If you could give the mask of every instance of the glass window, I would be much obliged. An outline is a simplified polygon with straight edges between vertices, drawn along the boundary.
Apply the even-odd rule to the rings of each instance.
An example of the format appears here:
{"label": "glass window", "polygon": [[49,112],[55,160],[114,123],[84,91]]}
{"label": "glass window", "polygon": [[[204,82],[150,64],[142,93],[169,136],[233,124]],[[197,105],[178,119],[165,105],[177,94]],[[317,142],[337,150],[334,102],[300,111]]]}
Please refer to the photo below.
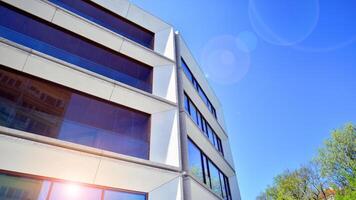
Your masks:
{"label": "glass window", "polygon": [[46,181],[38,180],[22,177],[8,175],[4,174],[0,174],[0,199],[13,200],[23,199],[38,200],[45,200],[49,190],[50,183]]}
{"label": "glass window", "polygon": [[189,140],[188,143],[188,149],[189,161],[189,165],[190,173],[199,180],[203,183],[204,183],[203,169],[202,166],[202,160],[200,151],[193,142]]}
{"label": "glass window", "polygon": [[154,33],[137,25],[106,9],[101,7],[90,1],[78,0],[72,1],[74,0],[49,0],[52,2],[62,7],[83,17],[104,27],[109,29],[134,41],[138,43],[151,49],[153,49],[154,43]]}
{"label": "glass window", "polygon": [[134,193],[126,191],[125,192],[121,191],[107,190],[89,186],[74,183],[44,180],[22,177],[0,173],[0,199],[5,200],[74,200],[142,200],[146,200],[146,193]]}
{"label": "glass window", "polygon": [[195,106],[195,105],[190,102],[190,114],[194,122],[197,124],[197,118],[198,112]]}
{"label": "glass window", "polygon": [[126,56],[71,32],[68,31],[23,12],[4,3],[0,3],[0,36],[12,41],[49,55],[94,72],[137,88],[148,92],[152,92],[152,67],[132,59]]}
{"label": "glass window", "polygon": [[190,114],[189,105],[189,100],[186,94],[184,94],[184,107],[186,111]]}
{"label": "glass window", "polygon": [[52,189],[50,194],[48,200],[76,200],[80,199],[91,200],[101,200],[102,190],[91,187],[87,187],[72,183],[56,182],[54,183],[53,184]]}
{"label": "glass window", "polygon": [[[107,102],[58,85],[24,75],[19,72],[15,72],[0,66],[1,79],[0,84],[0,125],[45,136],[102,149],[131,156],[148,159],[150,126],[150,115],[136,110],[119,105]],[[19,86],[16,86],[10,82],[20,82]]]}
{"label": "glass window", "polygon": [[204,183],[210,188],[218,195],[222,197],[227,200],[231,200],[230,188],[227,177],[222,173],[198,147],[194,144],[190,138],[188,138],[188,149],[189,163],[189,167],[191,174],[203,183]]}
{"label": "glass window", "polygon": [[145,200],[146,198],[147,197],[143,194],[138,194],[123,192],[117,191],[113,191],[107,190],[109,191],[105,191],[104,196],[104,200]]}
{"label": "glass window", "polygon": [[184,60],[182,59],[181,58],[181,62],[183,70],[188,79],[192,82],[193,82],[193,76],[189,69],[188,68],[188,67]]}
{"label": "glass window", "polygon": [[209,105],[210,103],[207,97],[200,86],[198,88],[198,92],[200,96],[206,105]]}
{"label": "glass window", "polygon": [[228,178],[225,176],[224,177],[224,182],[226,193],[226,198],[224,199],[231,200],[232,199],[231,194],[231,192]]}
{"label": "glass window", "polygon": [[220,196],[222,196],[221,186],[220,179],[219,171],[216,166],[209,161],[209,166],[211,182],[211,188],[213,191],[214,192]]}
{"label": "glass window", "polygon": [[203,133],[207,136],[206,129],[206,121],[202,116],[201,120],[202,119],[201,125],[201,129]]}
{"label": "glass window", "polygon": [[205,180],[205,184],[209,186],[207,187],[211,187],[210,176],[209,174],[208,161],[207,157],[204,155],[203,156],[203,164],[204,172]]}
{"label": "glass window", "polygon": [[200,127],[201,130],[201,125],[202,117],[199,111],[197,111],[197,116],[196,121],[195,121],[198,127]]}
{"label": "glass window", "polygon": [[181,59],[182,67],[184,72],[187,77],[191,82],[193,85],[193,86],[197,91],[199,95],[202,99],[208,108],[211,113],[212,113],[215,118],[217,118],[215,111],[215,109],[212,105],[208,98],[195,78],[189,69],[187,65],[183,59],[182,57]]}
{"label": "glass window", "polygon": [[218,145],[218,149],[223,155],[223,148],[221,140],[219,137],[216,137]]}

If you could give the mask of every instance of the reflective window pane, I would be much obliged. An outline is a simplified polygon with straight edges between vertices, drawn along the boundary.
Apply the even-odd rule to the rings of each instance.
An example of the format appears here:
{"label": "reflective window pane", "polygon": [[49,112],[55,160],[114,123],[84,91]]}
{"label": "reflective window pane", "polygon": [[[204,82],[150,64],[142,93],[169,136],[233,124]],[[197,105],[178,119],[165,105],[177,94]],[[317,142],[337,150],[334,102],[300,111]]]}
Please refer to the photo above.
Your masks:
{"label": "reflective window pane", "polygon": [[211,182],[211,188],[214,192],[220,196],[222,196],[221,186],[220,179],[219,171],[216,166],[209,161],[209,166]]}
{"label": "reflective window pane", "polygon": [[150,115],[136,110],[112,103],[63,87],[59,85],[21,74],[0,66],[0,125],[45,136],[102,149],[140,158],[148,159],[150,126]]}
{"label": "reflective window pane", "polygon": [[68,182],[64,182],[44,180],[34,178],[30,178],[11,175],[0,173],[0,199],[3,200],[103,200],[146,200],[146,194],[136,192],[107,190],[94,187],[96,186],[89,186]]}
{"label": "reflective window pane", "polygon": [[48,193],[49,188],[49,184],[44,181],[31,179],[22,177],[6,175],[7,174],[0,174],[0,199],[9,200],[29,199],[32,200],[44,200],[46,199],[42,197],[45,197]]}
{"label": "reflective window pane", "polygon": [[189,69],[188,70],[188,66],[187,65],[183,59],[181,59],[182,67],[185,74],[190,81],[193,82],[193,76]]}
{"label": "reflective window pane", "polygon": [[195,106],[195,105],[190,103],[190,114],[194,122],[197,124],[197,118],[198,112]]}
{"label": "reflective window pane", "polygon": [[196,145],[189,140],[188,143],[188,149],[189,161],[189,165],[190,173],[199,180],[203,183],[204,183],[203,170],[200,150],[196,147]]}
{"label": "reflective window pane", "polygon": [[184,104],[185,112],[186,110],[189,114],[190,113],[189,106],[189,100],[186,94],[184,94]]}
{"label": "reflective window pane", "polygon": [[199,84],[189,69],[187,65],[183,59],[182,57],[181,60],[181,66],[186,76],[190,81],[193,85],[193,86],[197,91],[199,95],[202,99],[208,108],[211,113],[212,113],[215,118],[217,118],[215,111],[215,110],[212,105],[208,98]]}
{"label": "reflective window pane", "polygon": [[109,29],[130,39],[138,43],[151,49],[153,49],[154,43],[154,33],[143,28],[108,10],[99,6],[94,3],[90,1],[78,0],[49,0],[52,2],[66,9],[83,17],[104,27]]}
{"label": "reflective window pane", "polygon": [[0,36],[12,41],[57,58],[110,78],[137,88],[148,92],[152,92],[152,67],[132,59],[126,56],[78,35],[46,22],[38,18],[23,12],[4,3],[0,3]]}
{"label": "reflective window pane", "polygon": [[90,200],[101,200],[102,190],[90,187],[87,187],[79,185],[72,183],[60,183],[56,182],[58,183],[53,183],[52,189],[49,198],[49,200],[77,200],[81,199]]}
{"label": "reflective window pane", "polygon": [[204,172],[205,180],[205,184],[209,187],[211,187],[210,178],[208,164],[208,160],[206,156],[204,154],[203,156],[203,164]]}
{"label": "reflective window pane", "polygon": [[116,191],[112,191],[108,190],[109,191],[105,191],[104,196],[104,200],[145,200],[146,198],[147,197],[143,194],[138,194],[123,192]]}

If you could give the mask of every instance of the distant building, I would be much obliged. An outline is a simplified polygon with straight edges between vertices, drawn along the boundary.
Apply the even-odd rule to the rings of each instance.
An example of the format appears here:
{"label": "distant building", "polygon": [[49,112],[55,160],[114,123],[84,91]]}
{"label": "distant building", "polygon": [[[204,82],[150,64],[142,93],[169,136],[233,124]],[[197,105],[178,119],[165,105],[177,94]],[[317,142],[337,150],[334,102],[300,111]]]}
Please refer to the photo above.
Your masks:
{"label": "distant building", "polygon": [[241,199],[221,105],[180,35],[174,32],[173,27],[125,0],[0,0],[0,195],[0,199],[53,200],[122,200],[190,200]]}

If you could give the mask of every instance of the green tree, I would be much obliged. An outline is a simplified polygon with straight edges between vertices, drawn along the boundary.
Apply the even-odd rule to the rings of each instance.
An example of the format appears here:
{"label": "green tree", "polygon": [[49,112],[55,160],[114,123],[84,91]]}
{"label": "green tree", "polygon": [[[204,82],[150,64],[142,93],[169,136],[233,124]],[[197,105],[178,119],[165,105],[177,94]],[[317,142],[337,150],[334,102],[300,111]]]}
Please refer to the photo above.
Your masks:
{"label": "green tree", "polygon": [[269,200],[308,200],[313,199],[313,192],[309,184],[310,184],[309,177],[310,179],[310,169],[303,167],[299,169],[294,171],[288,170],[281,174],[275,177],[273,185],[267,188],[266,193],[266,199]]}
{"label": "green tree", "polygon": [[351,124],[346,124],[343,128],[333,131],[331,138],[326,140],[323,148],[319,149],[319,154],[316,160],[320,163],[322,176],[329,178],[330,182],[338,188],[345,188],[350,186],[350,181],[354,180],[356,175],[356,128]]}
{"label": "green tree", "polygon": [[356,178],[354,177],[349,176],[348,175],[347,180],[349,184],[348,186],[338,191],[336,194],[335,200],[355,200],[356,198]]}

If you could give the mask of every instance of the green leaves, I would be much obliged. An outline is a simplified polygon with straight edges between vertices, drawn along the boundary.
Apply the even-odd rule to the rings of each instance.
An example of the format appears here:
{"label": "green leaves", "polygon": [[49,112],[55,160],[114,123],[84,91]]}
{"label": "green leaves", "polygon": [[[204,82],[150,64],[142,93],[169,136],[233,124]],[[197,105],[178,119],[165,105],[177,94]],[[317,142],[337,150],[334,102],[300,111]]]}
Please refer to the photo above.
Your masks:
{"label": "green leaves", "polygon": [[348,182],[348,176],[353,178],[356,176],[355,172],[356,166],[356,129],[352,124],[348,124],[342,129],[335,130],[332,134],[331,138],[325,141],[325,146],[319,150],[319,154],[316,160],[320,163],[321,167],[321,173],[324,177],[328,177],[332,183],[339,187],[343,188],[350,184]]}
{"label": "green leaves", "polygon": [[326,200],[333,199],[330,197],[335,197],[335,200],[356,200],[356,128],[351,124],[346,124],[343,128],[333,131],[330,138],[325,141],[324,146],[320,149],[316,158],[307,165],[293,171],[288,170],[279,175],[276,176],[272,185],[270,186],[259,196],[255,199],[262,200]]}

